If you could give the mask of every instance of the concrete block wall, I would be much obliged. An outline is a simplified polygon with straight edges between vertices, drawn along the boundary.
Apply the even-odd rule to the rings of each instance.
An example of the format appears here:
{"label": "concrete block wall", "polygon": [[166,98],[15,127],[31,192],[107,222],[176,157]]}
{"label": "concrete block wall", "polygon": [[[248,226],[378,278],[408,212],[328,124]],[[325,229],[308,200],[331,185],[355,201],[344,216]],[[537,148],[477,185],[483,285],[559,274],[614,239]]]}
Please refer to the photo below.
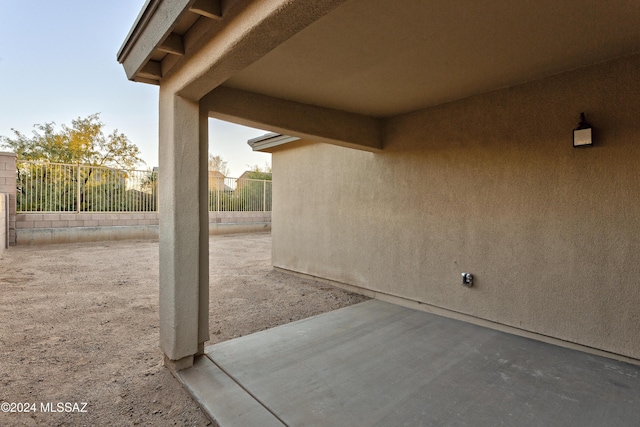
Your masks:
{"label": "concrete block wall", "polygon": [[[126,213],[20,213],[15,216],[16,242],[21,245],[96,241],[130,239],[158,239],[159,216],[157,212],[128,212]],[[209,212],[209,234],[225,234],[247,232],[270,231],[271,212]]]}
{"label": "concrete block wall", "polygon": [[0,193],[7,194],[7,203],[6,208],[9,218],[8,222],[9,228],[4,232],[8,234],[8,241],[10,245],[14,245],[16,241],[16,233],[15,229],[16,225],[15,219],[16,209],[16,180],[17,176],[16,167],[16,153],[0,152]]}
{"label": "concrete block wall", "polygon": [[[159,225],[159,216],[157,212],[131,212],[129,213],[21,213],[16,215],[15,220],[16,229],[51,228],[99,227],[134,226]],[[271,212],[209,212],[209,220],[210,224],[251,223],[269,223],[271,219]]]}
{"label": "concrete block wall", "polygon": [[212,224],[219,223],[224,224],[233,223],[237,224],[242,223],[271,223],[271,212],[265,212],[259,211],[257,212],[209,212],[209,223]]}
{"label": "concrete block wall", "polygon": [[46,228],[64,228],[87,227],[141,226],[158,225],[158,212],[131,212],[129,213],[21,213],[16,215],[16,228],[19,230],[23,229]]}
{"label": "concrete block wall", "polygon": [[254,232],[271,231],[271,212],[209,212],[209,234],[211,235]]}
{"label": "concrete block wall", "polygon": [[157,238],[158,214],[154,212],[129,212],[127,213],[20,213],[16,215],[16,243],[20,245],[30,244],[65,243],[112,240]]}

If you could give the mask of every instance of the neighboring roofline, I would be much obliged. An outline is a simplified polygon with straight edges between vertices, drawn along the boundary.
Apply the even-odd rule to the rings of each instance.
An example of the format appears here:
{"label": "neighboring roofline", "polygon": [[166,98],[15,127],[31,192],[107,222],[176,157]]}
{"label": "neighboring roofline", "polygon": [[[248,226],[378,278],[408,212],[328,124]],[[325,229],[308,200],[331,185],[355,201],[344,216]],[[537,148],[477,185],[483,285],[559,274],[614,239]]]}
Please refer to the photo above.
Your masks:
{"label": "neighboring roofline", "polygon": [[252,148],[253,151],[260,151],[291,142],[301,139],[297,137],[293,137],[276,133],[267,133],[267,134],[251,139],[247,141],[248,145]]}

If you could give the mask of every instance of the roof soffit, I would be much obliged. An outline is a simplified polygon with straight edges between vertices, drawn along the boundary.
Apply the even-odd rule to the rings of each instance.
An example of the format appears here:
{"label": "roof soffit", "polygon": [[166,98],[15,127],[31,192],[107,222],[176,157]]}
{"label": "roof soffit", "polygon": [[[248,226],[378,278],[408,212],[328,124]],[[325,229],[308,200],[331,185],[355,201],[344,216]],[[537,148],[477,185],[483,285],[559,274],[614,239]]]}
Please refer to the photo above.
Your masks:
{"label": "roof soffit", "polygon": [[[197,100],[220,85],[273,98],[376,118],[390,117],[476,94],[514,85],[640,51],[640,3],[636,0],[584,0],[576,10],[575,2],[564,0],[543,0],[480,2],[473,0],[430,1],[424,0],[259,0],[149,0],[118,56],[130,79],[156,84],[179,69],[190,69],[182,83],[182,95]],[[195,12],[219,4],[222,18],[212,19]],[[205,49],[217,41],[224,45],[222,49]],[[199,69],[194,69],[192,59],[199,56]],[[237,38],[228,37],[230,29],[236,29]]]}
{"label": "roof soffit", "polygon": [[390,117],[476,94],[514,85],[640,51],[640,3],[635,0],[584,0],[577,9],[575,2],[559,0],[480,2],[474,0],[428,1],[404,0],[351,0],[317,21],[226,81],[226,86],[282,99],[375,117]]}

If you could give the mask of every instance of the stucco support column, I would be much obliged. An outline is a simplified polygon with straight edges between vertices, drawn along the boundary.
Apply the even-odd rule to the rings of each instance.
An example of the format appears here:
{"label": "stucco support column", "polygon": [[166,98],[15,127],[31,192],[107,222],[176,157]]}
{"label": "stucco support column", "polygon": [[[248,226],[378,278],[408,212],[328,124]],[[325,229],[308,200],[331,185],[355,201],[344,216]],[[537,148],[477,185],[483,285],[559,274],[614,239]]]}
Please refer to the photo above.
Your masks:
{"label": "stucco support column", "polygon": [[184,99],[160,87],[160,151],[159,160],[160,270],[159,310],[160,318],[160,346],[165,355],[165,360],[174,370],[192,366],[193,356],[203,352],[204,342],[208,340],[208,297],[209,289],[208,266],[208,215],[207,192],[208,119],[206,111],[200,109],[198,102]]}

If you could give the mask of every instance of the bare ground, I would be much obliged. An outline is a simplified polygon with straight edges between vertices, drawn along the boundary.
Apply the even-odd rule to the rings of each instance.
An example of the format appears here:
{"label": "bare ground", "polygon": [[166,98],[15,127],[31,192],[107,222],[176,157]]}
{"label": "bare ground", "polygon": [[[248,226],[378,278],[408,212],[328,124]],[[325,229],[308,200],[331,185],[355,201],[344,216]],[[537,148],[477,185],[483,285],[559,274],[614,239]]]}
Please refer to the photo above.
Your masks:
{"label": "bare ground", "polygon": [[[0,260],[0,403],[28,403],[30,412],[0,413],[0,426],[27,425],[68,426],[118,425],[191,426],[210,425],[209,421],[163,365],[161,352],[158,347],[158,243],[151,240],[101,243],[11,247]],[[271,237],[267,233],[210,237],[210,344],[230,339],[363,301],[364,297],[321,283],[303,279],[273,270],[270,264]],[[86,402],[86,412],[42,412],[43,406],[58,410],[58,403],[70,403],[69,410],[83,409],[81,403]]]}

